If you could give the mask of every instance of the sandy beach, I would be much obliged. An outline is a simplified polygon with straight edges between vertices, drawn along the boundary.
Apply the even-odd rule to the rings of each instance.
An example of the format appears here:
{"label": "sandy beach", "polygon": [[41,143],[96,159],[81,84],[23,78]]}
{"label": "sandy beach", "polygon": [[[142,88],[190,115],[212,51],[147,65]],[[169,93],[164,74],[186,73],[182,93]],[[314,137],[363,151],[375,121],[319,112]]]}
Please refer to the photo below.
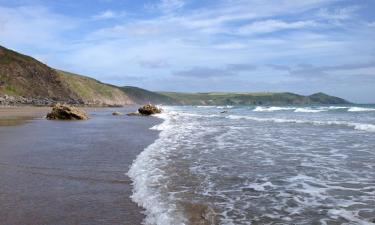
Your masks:
{"label": "sandy beach", "polygon": [[48,112],[52,109],[49,107],[33,107],[29,106],[17,107],[12,106],[14,107],[0,107],[0,126],[10,126],[24,123],[34,118],[41,118],[45,116],[47,112]]}
{"label": "sandy beach", "polygon": [[141,210],[130,198],[132,191],[131,181],[126,174],[132,162],[140,152],[157,138],[159,132],[148,129],[161,121],[157,118],[149,117],[143,117],[111,116],[112,111],[131,112],[136,108],[96,109],[89,109],[91,119],[87,121],[72,122],[50,121],[42,118],[50,108],[40,108],[28,107],[26,108],[0,108],[0,124],[5,126],[0,126],[0,216],[2,224],[22,225],[61,224],[125,224],[134,225],[141,224],[144,217]]}

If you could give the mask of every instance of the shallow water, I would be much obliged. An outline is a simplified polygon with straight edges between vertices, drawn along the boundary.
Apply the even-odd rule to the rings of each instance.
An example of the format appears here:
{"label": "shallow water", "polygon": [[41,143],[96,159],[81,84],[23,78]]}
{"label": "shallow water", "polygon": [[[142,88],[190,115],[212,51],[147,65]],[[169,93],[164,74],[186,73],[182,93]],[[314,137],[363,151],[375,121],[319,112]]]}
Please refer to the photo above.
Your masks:
{"label": "shallow water", "polygon": [[[340,106],[238,107],[223,106],[201,107],[168,107],[167,112],[161,116],[165,122],[153,128],[162,131],[158,140],[141,153],[131,167],[129,174],[134,183],[133,200],[147,209],[146,224],[174,225],[183,224],[192,224],[192,218],[201,218],[193,224],[370,224],[375,220],[375,107],[370,105],[362,106]],[[198,206],[199,210],[192,210],[192,205]],[[224,109],[229,112],[221,113]]]}
{"label": "shallow water", "polygon": [[131,180],[127,177],[126,173],[133,161],[140,152],[157,138],[158,132],[149,130],[149,128],[158,123],[158,119],[150,117],[111,116],[113,111],[119,111],[125,113],[136,110],[133,108],[117,108],[115,109],[89,109],[90,119],[86,121],[49,121],[43,118],[39,118],[14,126],[0,126],[0,224],[9,225],[44,224],[65,225],[88,224],[93,225],[112,224],[116,225],[120,224],[133,225],[141,224],[144,217],[139,207],[131,201],[130,196],[132,192]]}

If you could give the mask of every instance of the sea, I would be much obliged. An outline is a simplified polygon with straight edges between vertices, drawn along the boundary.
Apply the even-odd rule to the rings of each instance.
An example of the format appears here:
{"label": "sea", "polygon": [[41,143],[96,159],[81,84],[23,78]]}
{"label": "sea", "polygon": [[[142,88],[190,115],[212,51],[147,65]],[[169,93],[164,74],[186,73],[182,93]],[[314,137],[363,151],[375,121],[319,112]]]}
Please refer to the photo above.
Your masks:
{"label": "sea", "polygon": [[159,138],[142,152],[133,163],[128,173],[132,180],[134,189],[132,200],[144,208],[146,216],[144,224],[155,225],[209,224],[236,225],[265,224],[320,224],[324,225],[349,224],[375,224],[375,105],[326,105],[322,106],[191,106],[168,107],[163,106],[165,113],[158,115],[164,122],[150,129],[160,130]]}

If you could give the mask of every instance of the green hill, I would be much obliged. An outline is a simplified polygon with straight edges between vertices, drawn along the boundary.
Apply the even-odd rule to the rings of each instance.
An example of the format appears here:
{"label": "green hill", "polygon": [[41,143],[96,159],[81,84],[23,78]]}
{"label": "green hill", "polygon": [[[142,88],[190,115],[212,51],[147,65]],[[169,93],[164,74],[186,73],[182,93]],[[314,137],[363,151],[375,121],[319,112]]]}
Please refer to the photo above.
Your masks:
{"label": "green hill", "polygon": [[78,104],[93,105],[125,105],[134,103],[125,93],[118,88],[114,86],[102,83],[94,79],[66,72],[53,69],[31,57],[13,51],[0,46],[0,94],[5,95],[12,96],[15,103],[36,104],[51,104],[55,102],[66,102]]}
{"label": "green hill", "polygon": [[321,93],[314,94],[309,96],[305,96],[287,92],[283,93],[271,93],[267,92],[261,93],[223,93],[219,92],[205,93],[187,93],[165,92],[159,92],[162,94],[178,100],[181,104],[186,105],[284,105],[307,104],[348,104],[349,102],[343,99],[331,96]]}
{"label": "green hill", "polygon": [[57,71],[68,87],[73,90],[76,95],[86,103],[84,104],[93,105],[102,105],[100,104],[109,105],[125,105],[137,103],[119,88],[115,86],[103,83],[94,79],[88,77],[75,74],[63,71]]}
{"label": "green hill", "polygon": [[176,99],[163,94],[161,94],[136,87],[128,86],[124,86],[126,87],[121,87],[120,89],[125,92],[126,95],[130,97],[133,101],[139,104],[145,104],[150,103],[157,104],[176,105],[180,105],[181,103]]}

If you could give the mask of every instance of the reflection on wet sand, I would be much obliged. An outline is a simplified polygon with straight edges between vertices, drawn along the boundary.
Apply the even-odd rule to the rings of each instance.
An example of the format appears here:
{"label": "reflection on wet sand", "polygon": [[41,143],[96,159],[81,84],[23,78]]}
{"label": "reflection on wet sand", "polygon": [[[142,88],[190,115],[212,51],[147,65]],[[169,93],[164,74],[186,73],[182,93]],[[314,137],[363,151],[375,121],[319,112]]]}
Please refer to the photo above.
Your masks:
{"label": "reflection on wet sand", "polygon": [[35,118],[43,118],[45,115],[50,109],[49,107],[0,107],[0,126],[11,126],[20,125],[25,123]]}
{"label": "reflection on wet sand", "polygon": [[[157,138],[158,132],[148,129],[160,121],[155,118],[145,118],[121,116],[117,117],[112,116],[113,109],[89,109],[91,119],[86,121],[65,122],[61,121],[50,121],[43,118],[50,109],[46,108],[21,108],[2,108],[0,112],[0,119],[1,123],[18,126],[0,126],[0,224],[22,225],[27,224],[62,224],[66,225],[85,224],[111,224],[134,225],[141,224],[144,217],[140,208],[131,201],[132,188],[130,179],[126,176],[126,172],[137,155]],[[125,113],[135,110],[131,108],[116,109]]]}

